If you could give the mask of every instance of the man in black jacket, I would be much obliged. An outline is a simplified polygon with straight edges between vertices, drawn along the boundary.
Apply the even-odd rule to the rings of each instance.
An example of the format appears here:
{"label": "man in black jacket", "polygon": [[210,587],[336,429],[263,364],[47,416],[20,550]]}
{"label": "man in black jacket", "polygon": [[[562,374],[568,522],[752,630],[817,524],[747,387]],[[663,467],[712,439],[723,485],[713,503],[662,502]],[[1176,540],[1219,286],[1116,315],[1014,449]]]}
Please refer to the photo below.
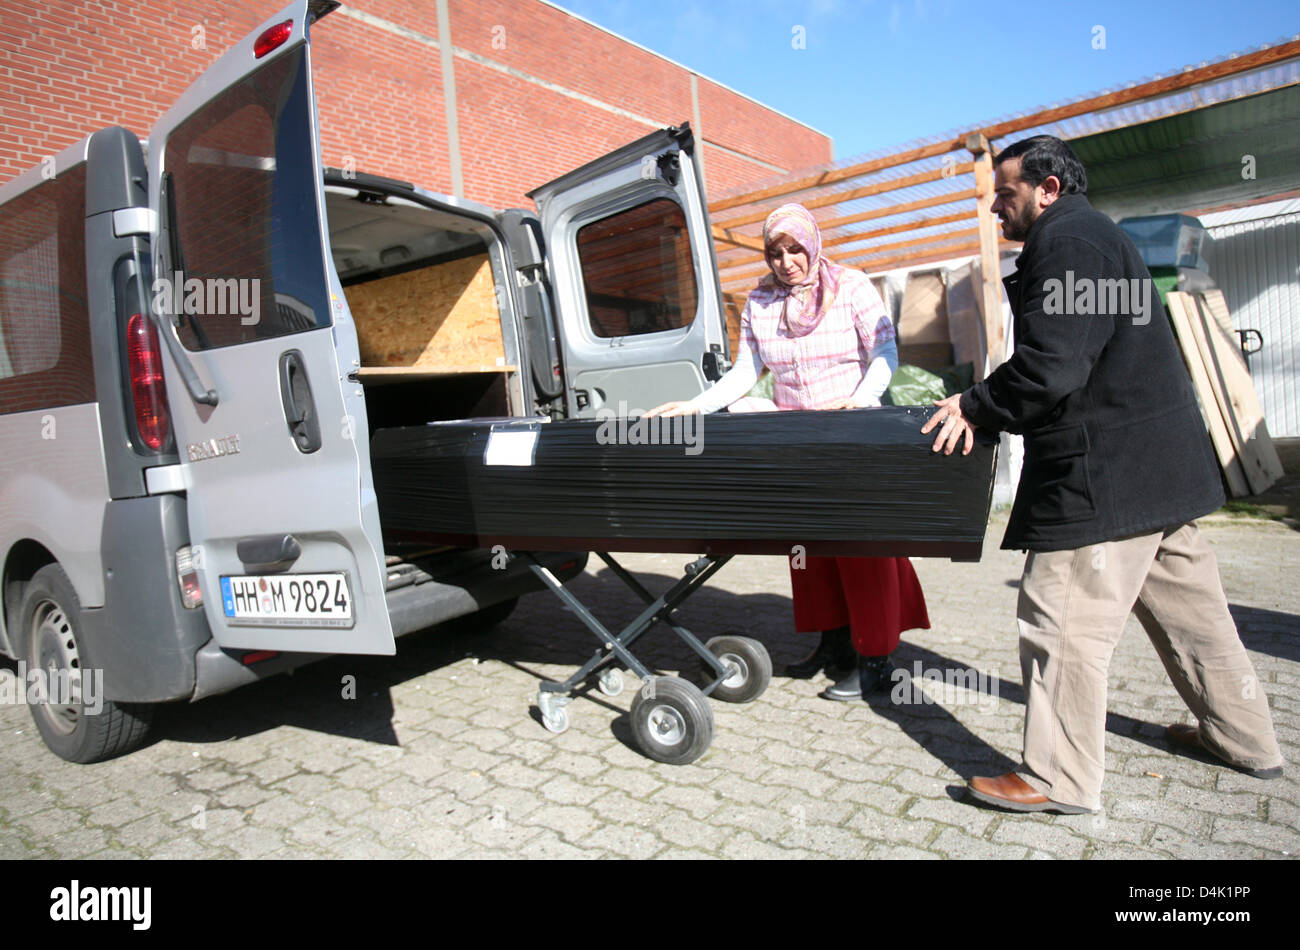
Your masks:
{"label": "man in black jacket", "polygon": [[1281,759],[1266,699],[1229,613],[1213,553],[1191,522],[1223,505],[1222,488],[1193,390],[1148,271],[1131,239],[1086,200],[1086,173],[1068,144],[1049,136],[1036,136],[1010,145],[995,158],[995,204],[1006,238],[1025,241],[1015,272],[1005,283],[1014,316],[1015,353],[986,379],[964,393],[944,400],[922,431],[938,430],[935,451],[971,450],[973,426],[1024,434],[1025,462],[1002,548],[1028,550],[1017,613],[1026,704],[1023,765],[999,778],[973,778],[968,791],[978,800],[1016,811],[1088,812],[1099,809],[1104,766],[1107,667],[1129,612],[1135,612],[1199,726],[1180,724],[1165,729],[1171,744],[1207,750],[1239,770],[1264,778],[1281,776]]}

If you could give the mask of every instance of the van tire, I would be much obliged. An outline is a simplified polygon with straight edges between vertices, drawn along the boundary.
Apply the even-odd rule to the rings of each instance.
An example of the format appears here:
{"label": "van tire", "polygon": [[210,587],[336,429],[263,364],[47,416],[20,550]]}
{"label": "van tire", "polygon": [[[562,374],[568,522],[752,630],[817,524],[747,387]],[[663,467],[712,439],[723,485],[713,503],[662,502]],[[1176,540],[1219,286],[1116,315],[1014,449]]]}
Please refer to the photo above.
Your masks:
{"label": "van tire", "polygon": [[[26,585],[19,616],[23,655],[29,672],[37,670],[94,669],[93,659],[87,656],[86,634],[79,600],[64,570],[57,564],[49,564],[39,569]],[[126,753],[140,746],[147,737],[152,720],[154,704],[120,703],[100,698],[103,706],[98,713],[88,713],[83,702],[58,705],[43,702],[31,704],[29,708],[36,726],[47,746],[59,757],[74,763],[92,763]]]}

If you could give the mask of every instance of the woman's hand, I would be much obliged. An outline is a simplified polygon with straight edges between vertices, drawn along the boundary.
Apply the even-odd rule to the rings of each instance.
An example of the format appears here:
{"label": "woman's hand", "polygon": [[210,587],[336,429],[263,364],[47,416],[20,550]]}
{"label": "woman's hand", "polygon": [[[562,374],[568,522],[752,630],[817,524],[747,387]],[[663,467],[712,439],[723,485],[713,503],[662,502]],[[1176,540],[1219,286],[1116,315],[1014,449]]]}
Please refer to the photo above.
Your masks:
{"label": "woman's hand", "polygon": [[670,417],[691,414],[697,414],[699,410],[692,406],[689,401],[672,401],[660,405],[650,410],[644,414],[643,419],[657,416]]}

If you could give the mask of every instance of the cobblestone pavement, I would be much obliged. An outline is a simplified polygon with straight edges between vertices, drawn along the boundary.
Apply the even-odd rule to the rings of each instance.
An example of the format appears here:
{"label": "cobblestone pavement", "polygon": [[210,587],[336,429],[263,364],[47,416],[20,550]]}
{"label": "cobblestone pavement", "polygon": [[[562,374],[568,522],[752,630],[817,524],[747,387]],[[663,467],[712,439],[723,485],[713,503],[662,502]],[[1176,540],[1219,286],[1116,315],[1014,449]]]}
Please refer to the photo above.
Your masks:
{"label": "cobblestone pavement", "polygon": [[[199,704],[166,707],[159,715],[157,742],[129,756],[93,766],[68,765],[45,751],[23,706],[0,706],[0,858],[415,857],[1024,858],[1283,858],[1300,854],[1300,592],[1296,586],[1300,533],[1277,523],[1220,519],[1202,523],[1217,552],[1233,613],[1268,692],[1287,765],[1285,778],[1267,783],[1169,752],[1160,736],[1163,723],[1189,719],[1138,624],[1131,620],[1111,668],[1104,811],[1084,816],[1012,815],[968,804],[960,788],[972,774],[998,774],[1015,764],[1023,713],[1013,617],[1022,555],[996,550],[1002,525],[995,520],[980,564],[918,560],[934,627],[908,635],[895,658],[907,669],[972,670],[987,677],[982,693],[925,686],[938,703],[835,703],[817,697],[827,681],[774,678],[768,692],[747,706],[714,703],[716,734],[710,751],[693,765],[669,766],[644,759],[633,747],[626,715],[635,682],[615,699],[590,690],[569,706],[572,726],[560,736],[544,730],[532,705],[540,679],[565,677],[591,654],[596,641],[549,593],[530,594],[508,620],[491,632],[452,634],[436,629],[401,640],[396,658],[338,658]],[[704,636],[736,631],[765,641],[779,669],[808,650],[811,640],[790,632],[789,584],[784,558],[736,558],[682,608],[684,623]],[[573,587],[598,615],[622,626],[641,606],[596,558]],[[687,556],[633,555],[623,560],[652,590],[678,577]],[[644,658],[670,672],[695,666],[673,636],[656,631],[645,638]],[[341,698],[347,675],[356,676],[357,699]]]}

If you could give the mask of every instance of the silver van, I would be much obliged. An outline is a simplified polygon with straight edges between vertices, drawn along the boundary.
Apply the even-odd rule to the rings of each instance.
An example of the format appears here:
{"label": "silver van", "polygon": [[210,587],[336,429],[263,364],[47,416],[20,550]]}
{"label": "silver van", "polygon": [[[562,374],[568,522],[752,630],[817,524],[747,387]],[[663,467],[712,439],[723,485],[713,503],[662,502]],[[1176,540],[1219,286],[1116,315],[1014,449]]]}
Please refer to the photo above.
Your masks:
{"label": "silver van", "polygon": [[[16,661],[19,685],[40,683],[32,713],[47,746],[69,761],[91,762],[129,751],[145,739],[155,703],[214,695],[333,653],[393,654],[395,636],[479,612],[482,623],[503,618],[517,597],[540,586],[524,564],[479,551],[405,544],[398,524],[381,523],[372,482],[369,437],[378,428],[463,418],[511,416],[585,417],[607,407],[644,407],[697,393],[727,368],[728,349],[710,230],[689,127],[660,131],[533,191],[538,212],[495,209],[348,170],[322,170],[308,33],[337,2],[297,0],[229,51],[193,84],[151,130],[147,148],[125,128],[107,128],[0,187],[0,552],[3,586],[0,651]],[[543,558],[562,579],[582,571],[584,552]]]}

